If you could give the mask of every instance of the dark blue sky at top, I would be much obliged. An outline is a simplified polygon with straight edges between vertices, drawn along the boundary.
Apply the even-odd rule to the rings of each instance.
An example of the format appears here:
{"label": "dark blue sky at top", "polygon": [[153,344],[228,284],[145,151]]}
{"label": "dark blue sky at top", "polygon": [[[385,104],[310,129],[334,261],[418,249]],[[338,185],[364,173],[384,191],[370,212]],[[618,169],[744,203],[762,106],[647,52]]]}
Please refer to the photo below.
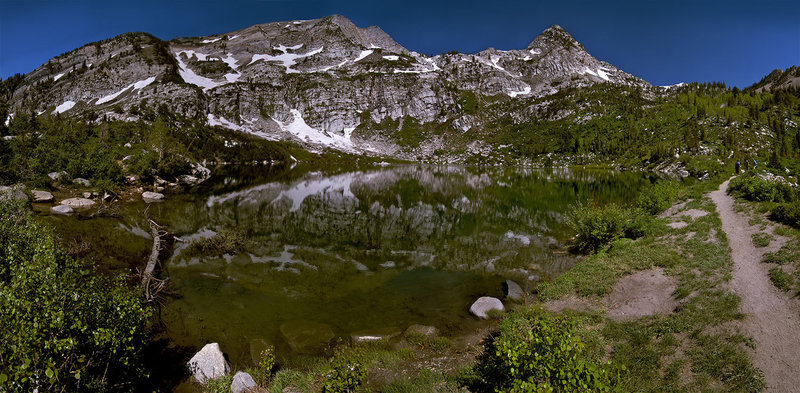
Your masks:
{"label": "dark blue sky at top", "polygon": [[774,69],[800,65],[800,0],[751,0],[603,1],[569,0],[547,1],[460,1],[408,0],[404,1],[236,0],[220,1],[202,0],[88,1],[0,0],[0,78],[32,71],[50,58],[88,43],[132,31],[144,31],[163,39],[223,33],[266,22],[316,18],[340,13],[361,27],[378,25],[407,49],[435,55],[452,49],[472,54],[488,47],[499,49],[523,49],[539,33],[552,24],[559,24],[572,34],[594,56],[657,85],[696,81],[723,81],[729,85],[749,86]]}

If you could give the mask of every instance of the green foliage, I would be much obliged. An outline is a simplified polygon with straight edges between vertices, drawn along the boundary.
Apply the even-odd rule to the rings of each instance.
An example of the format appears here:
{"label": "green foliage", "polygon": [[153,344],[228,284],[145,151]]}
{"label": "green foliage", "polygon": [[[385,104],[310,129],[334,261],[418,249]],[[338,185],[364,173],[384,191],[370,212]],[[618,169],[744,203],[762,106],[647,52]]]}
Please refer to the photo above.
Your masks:
{"label": "green foliage", "polygon": [[788,291],[791,289],[793,282],[793,278],[790,274],[785,272],[779,265],[770,269],[768,274],[770,279],[775,286],[779,289],[784,291]]}
{"label": "green foliage", "polygon": [[636,200],[636,206],[651,215],[656,215],[662,212],[671,206],[677,199],[679,191],[679,185],[677,181],[669,180],[663,180],[655,183],[651,186],[641,191]]}
{"label": "green foliage", "polygon": [[771,212],[769,217],[774,220],[796,228],[800,228],[800,201],[795,201],[790,203],[784,203],[777,206]]}
{"label": "green foliage", "polygon": [[138,294],[129,288],[122,277],[108,277],[98,273],[88,266],[71,258],[58,244],[51,230],[37,223],[27,209],[20,205],[5,203],[0,205],[0,325],[0,376],[7,391],[31,391],[37,387],[41,391],[128,391],[131,381],[146,378],[141,362],[141,351],[147,341],[146,326],[149,314]]}
{"label": "green foliage", "polygon": [[510,314],[501,322],[499,335],[488,342],[479,367],[484,380],[498,392],[611,392],[618,379],[618,371],[609,364],[597,364],[587,359],[583,353],[584,345],[574,334],[574,323],[565,317],[553,316],[539,309],[528,308]]}
{"label": "green foliage", "polygon": [[343,350],[338,350],[335,355],[331,358],[330,363],[331,369],[325,375],[323,379],[322,388],[322,393],[347,393],[356,392],[366,379],[367,375],[367,369],[357,357]]}
{"label": "green foliage", "polygon": [[596,250],[601,247],[622,236],[628,227],[629,220],[631,217],[631,212],[615,204],[609,204],[602,206],[595,206],[579,204],[570,209],[567,214],[567,223],[571,229],[578,234],[573,247],[582,252],[590,252]]}
{"label": "green foliage", "polygon": [[698,345],[687,351],[693,362],[693,369],[707,373],[723,382],[728,392],[758,392],[763,390],[765,386],[763,374],[752,363],[747,353],[741,349],[741,340],[737,340],[733,337],[698,335],[696,338]]}
{"label": "green foliage", "polygon": [[795,192],[790,185],[784,183],[767,181],[751,174],[748,174],[737,177],[730,181],[728,188],[728,193],[734,195],[740,196],[750,201],[763,202],[787,202],[795,200]]}
{"label": "green foliage", "polygon": [[766,233],[758,233],[752,235],[752,241],[754,246],[758,248],[760,248],[767,247],[770,243],[773,237],[770,235]]}
{"label": "green foliage", "polygon": [[233,229],[223,229],[218,233],[211,237],[197,240],[190,244],[186,251],[188,255],[217,256],[225,254],[232,254],[244,250],[249,241],[245,232],[241,230]]}
{"label": "green foliage", "polygon": [[233,375],[225,375],[214,379],[209,379],[204,387],[205,393],[231,393],[231,385],[233,381]]}
{"label": "green foliage", "polygon": [[258,384],[265,387],[270,381],[278,366],[275,355],[274,347],[270,346],[259,354],[259,360],[256,366],[254,376]]}

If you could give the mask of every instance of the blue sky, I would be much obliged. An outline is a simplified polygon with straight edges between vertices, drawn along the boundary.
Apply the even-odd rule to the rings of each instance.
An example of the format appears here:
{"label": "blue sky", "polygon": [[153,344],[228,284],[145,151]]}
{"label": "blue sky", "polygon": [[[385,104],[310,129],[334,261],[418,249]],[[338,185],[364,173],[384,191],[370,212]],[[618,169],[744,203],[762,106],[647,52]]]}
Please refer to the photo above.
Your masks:
{"label": "blue sky", "polygon": [[474,53],[491,46],[500,49],[524,48],[542,30],[553,24],[560,24],[585,46],[589,53],[657,85],[696,81],[720,81],[741,87],[751,85],[772,70],[800,64],[800,0],[749,0],[603,1],[599,0],[517,1],[447,1],[421,0],[391,1],[234,0],[222,1],[199,0],[89,1],[0,0],[0,77],[29,72],[53,57],[88,43],[131,31],[145,31],[164,39],[222,33],[265,22],[323,17],[335,13],[348,17],[358,26],[378,25],[409,50],[432,54],[455,50]]}

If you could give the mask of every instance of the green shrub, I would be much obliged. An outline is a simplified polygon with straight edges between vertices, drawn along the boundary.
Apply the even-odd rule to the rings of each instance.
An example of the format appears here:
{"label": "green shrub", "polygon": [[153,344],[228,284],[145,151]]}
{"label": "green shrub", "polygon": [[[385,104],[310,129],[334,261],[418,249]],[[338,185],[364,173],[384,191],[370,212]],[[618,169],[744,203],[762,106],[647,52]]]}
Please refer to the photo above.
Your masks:
{"label": "green shrub", "polygon": [[233,379],[233,375],[225,375],[214,379],[209,379],[206,383],[204,388],[205,393],[231,393],[231,386]]}
{"label": "green shrub", "polygon": [[336,354],[330,359],[331,370],[326,373],[323,379],[322,393],[348,393],[357,391],[361,384],[366,380],[367,374],[366,367],[351,353],[341,350],[337,350]]}
{"label": "green shrub", "polygon": [[573,246],[579,251],[584,252],[590,252],[595,250],[623,235],[628,226],[631,213],[625,209],[615,204],[610,204],[599,207],[580,204],[571,208],[567,215],[567,225],[578,234]]}
{"label": "green shrub", "polygon": [[147,342],[146,327],[149,313],[139,295],[129,288],[122,277],[108,277],[70,257],[58,243],[51,230],[36,222],[29,211],[22,205],[3,203],[0,207],[0,312],[0,386],[2,391],[62,391],[79,392],[102,391],[126,391],[131,389],[130,381],[140,381],[147,378],[141,362],[142,350]]}
{"label": "green shrub", "polygon": [[679,185],[677,181],[669,180],[663,180],[657,182],[641,191],[637,198],[636,206],[651,215],[657,215],[670,207],[674,203],[678,196],[679,190]]}
{"label": "green shrub", "polygon": [[501,322],[499,335],[487,343],[479,368],[484,380],[496,391],[509,392],[610,392],[618,381],[618,372],[609,364],[594,364],[583,353],[584,346],[578,337],[574,336],[574,324],[564,317],[552,316],[538,309],[530,308],[510,314]]}
{"label": "green shrub", "polygon": [[765,202],[789,202],[795,200],[795,192],[791,186],[787,184],[778,182],[771,182],[750,174],[737,177],[730,181],[728,188],[728,193],[734,195],[740,196],[750,201]]}
{"label": "green shrub", "polygon": [[786,224],[795,228],[800,228],[800,201],[796,201],[789,203],[784,203],[777,206],[773,209],[769,216],[772,220]]}
{"label": "green shrub", "polygon": [[263,386],[267,385],[277,368],[277,364],[274,351],[274,347],[270,346],[259,354],[259,360],[256,366],[254,377],[259,384]]}

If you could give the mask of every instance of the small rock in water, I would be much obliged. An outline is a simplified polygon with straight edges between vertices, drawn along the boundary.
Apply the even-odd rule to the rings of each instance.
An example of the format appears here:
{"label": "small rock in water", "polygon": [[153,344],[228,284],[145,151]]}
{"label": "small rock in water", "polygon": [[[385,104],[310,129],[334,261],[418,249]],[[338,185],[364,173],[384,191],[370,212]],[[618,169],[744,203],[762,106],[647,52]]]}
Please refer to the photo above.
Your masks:
{"label": "small rock in water", "polygon": [[488,312],[492,310],[504,311],[504,307],[502,302],[497,298],[485,296],[486,297],[481,297],[474,302],[470,308],[470,313],[482,319],[488,319],[489,317]]}
{"label": "small rock in water", "polygon": [[392,327],[390,328],[377,329],[365,330],[351,333],[351,339],[355,344],[367,342],[386,340],[389,340],[395,337],[400,335],[401,332],[399,328]]}
{"label": "small rock in water", "polygon": [[238,371],[234,376],[232,381],[231,388],[232,393],[240,393],[249,391],[251,389],[256,387],[257,385],[252,376],[248,373],[242,371]]}
{"label": "small rock in water", "polygon": [[82,178],[75,178],[74,180],[73,178],[73,183],[77,184],[84,187],[90,187],[91,185],[90,181],[86,179]]}
{"label": "small rock in water", "polygon": [[145,202],[158,201],[160,201],[164,199],[164,195],[163,194],[154,192],[147,191],[142,193],[142,197]]}
{"label": "small rock in water", "polygon": [[81,198],[72,198],[61,201],[60,204],[69,206],[73,208],[87,208],[95,204],[95,202],[89,199]]}
{"label": "small rock in water", "polygon": [[210,379],[216,379],[222,376],[229,374],[230,368],[220,348],[218,343],[210,343],[205,345],[202,349],[189,360],[188,366],[195,380],[200,383],[204,383]]}
{"label": "small rock in water", "polygon": [[57,214],[64,214],[64,215],[73,213],[74,211],[70,206],[66,205],[58,205],[50,208],[51,212]]}
{"label": "small rock in water", "polygon": [[92,197],[92,193],[90,192],[86,192],[82,193],[82,196],[87,199],[93,198]]}
{"label": "small rock in water", "polygon": [[435,337],[438,333],[438,329],[432,326],[417,324],[415,324],[408,327],[404,333],[406,337],[413,335],[422,335],[430,339]]}
{"label": "small rock in water", "polygon": [[43,203],[52,202],[54,199],[54,197],[50,192],[38,190],[34,190],[32,191],[33,197],[33,201],[39,203]]}
{"label": "small rock in water", "polygon": [[506,280],[503,284],[504,290],[506,297],[515,301],[519,301],[523,300],[524,293],[521,287],[515,282],[511,280]]}

